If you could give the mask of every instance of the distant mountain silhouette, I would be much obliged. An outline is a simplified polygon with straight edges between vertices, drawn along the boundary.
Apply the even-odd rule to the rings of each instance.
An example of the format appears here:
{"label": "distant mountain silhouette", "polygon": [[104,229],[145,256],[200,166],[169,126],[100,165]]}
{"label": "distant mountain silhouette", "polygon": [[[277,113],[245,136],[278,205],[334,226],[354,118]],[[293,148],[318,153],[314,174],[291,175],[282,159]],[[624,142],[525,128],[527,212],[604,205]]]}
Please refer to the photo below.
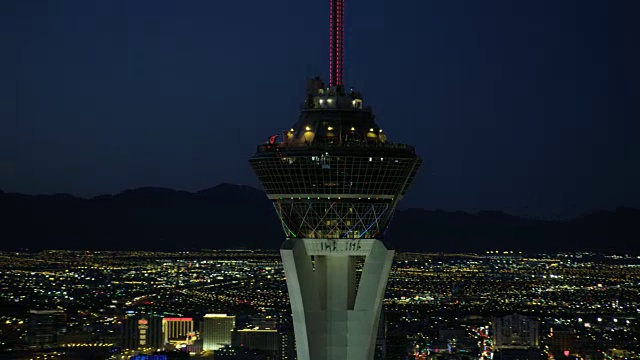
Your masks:
{"label": "distant mountain silhouette", "polygon": [[[280,224],[270,202],[261,190],[246,186],[222,184],[215,187],[194,193],[163,188],[147,187],[124,191],[116,195],[103,195],[88,199],[81,198],[66,194],[42,195],[29,195],[0,192],[0,248],[115,250],[162,250],[240,248],[278,249],[284,237]],[[408,251],[458,252],[481,252],[494,249],[545,252],[559,251],[640,252],[640,231],[635,224],[640,223],[640,209],[620,208],[614,211],[602,211],[565,221],[553,221],[521,218],[498,212],[481,212],[477,213],[434,211],[411,209],[396,212],[384,241],[392,248]]]}

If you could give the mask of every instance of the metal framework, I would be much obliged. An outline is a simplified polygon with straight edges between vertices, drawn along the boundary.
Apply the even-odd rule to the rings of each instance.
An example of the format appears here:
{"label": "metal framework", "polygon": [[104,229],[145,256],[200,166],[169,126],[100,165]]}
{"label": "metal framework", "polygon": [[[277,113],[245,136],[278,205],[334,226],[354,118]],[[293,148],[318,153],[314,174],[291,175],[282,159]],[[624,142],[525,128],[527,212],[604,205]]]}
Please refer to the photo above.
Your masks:
{"label": "metal framework", "polygon": [[266,192],[273,197],[285,197],[341,198],[348,197],[367,200],[392,199],[405,193],[408,187],[407,178],[412,178],[419,163],[419,158],[413,157],[385,156],[385,152],[378,149],[369,149],[370,156],[346,155],[332,155],[331,148],[324,148],[324,153],[295,154],[284,152],[267,153],[262,156],[252,158],[251,164],[261,183]]}
{"label": "metal framework", "polygon": [[369,202],[354,203],[333,201],[321,202],[314,201],[298,202],[287,200],[274,202],[274,207],[280,219],[286,236],[290,238],[317,238],[322,239],[345,238],[355,239],[366,238],[381,238],[392,213],[389,210],[392,205],[391,201]]}
{"label": "metal framework", "polygon": [[332,157],[331,153],[346,154],[351,148],[325,146],[316,155],[312,155],[307,151],[300,153],[289,151],[266,151],[254,157],[250,162],[268,196],[272,199],[275,210],[281,221],[285,235],[289,238],[371,238],[381,239],[393,213],[396,204],[406,191],[421,162],[410,150],[405,150],[405,156],[400,156],[396,147],[374,147],[366,148],[371,156],[336,155]]}

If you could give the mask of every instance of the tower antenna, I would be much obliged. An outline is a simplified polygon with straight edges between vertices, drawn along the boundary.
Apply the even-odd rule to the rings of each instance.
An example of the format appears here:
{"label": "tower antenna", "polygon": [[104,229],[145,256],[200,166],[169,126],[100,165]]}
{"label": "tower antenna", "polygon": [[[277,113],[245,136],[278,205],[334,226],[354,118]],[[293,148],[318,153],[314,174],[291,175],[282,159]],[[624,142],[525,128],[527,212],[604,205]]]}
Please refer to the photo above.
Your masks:
{"label": "tower antenna", "polygon": [[343,52],[344,48],[344,27],[343,23],[344,17],[344,0],[330,0],[330,73],[329,86],[343,86],[343,64],[344,56]]}

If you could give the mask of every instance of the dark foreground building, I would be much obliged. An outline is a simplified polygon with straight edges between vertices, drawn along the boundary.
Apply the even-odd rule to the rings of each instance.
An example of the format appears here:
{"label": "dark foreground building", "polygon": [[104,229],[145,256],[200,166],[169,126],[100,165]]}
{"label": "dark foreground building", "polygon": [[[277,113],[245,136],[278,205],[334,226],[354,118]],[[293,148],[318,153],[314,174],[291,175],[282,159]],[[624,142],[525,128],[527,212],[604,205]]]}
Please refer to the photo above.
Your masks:
{"label": "dark foreground building", "polygon": [[124,349],[142,349],[146,348],[155,350],[164,349],[164,342],[162,330],[162,317],[154,315],[127,314],[123,320],[121,344]]}
{"label": "dark foreground building", "polygon": [[55,309],[57,310],[30,310],[29,328],[27,342],[30,346],[39,348],[54,347],[58,346],[58,336],[64,331],[65,319],[66,319],[64,311]]}

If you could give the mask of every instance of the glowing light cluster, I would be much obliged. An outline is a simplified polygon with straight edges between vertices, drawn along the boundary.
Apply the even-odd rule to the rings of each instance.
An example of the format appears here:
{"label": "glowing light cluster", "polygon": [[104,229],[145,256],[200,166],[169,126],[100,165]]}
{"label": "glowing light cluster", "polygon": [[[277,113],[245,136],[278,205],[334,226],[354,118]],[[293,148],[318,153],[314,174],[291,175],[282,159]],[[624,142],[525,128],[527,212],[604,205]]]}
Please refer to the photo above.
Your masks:
{"label": "glowing light cluster", "polygon": [[193,321],[193,318],[175,318],[167,317],[162,320],[166,321]]}

